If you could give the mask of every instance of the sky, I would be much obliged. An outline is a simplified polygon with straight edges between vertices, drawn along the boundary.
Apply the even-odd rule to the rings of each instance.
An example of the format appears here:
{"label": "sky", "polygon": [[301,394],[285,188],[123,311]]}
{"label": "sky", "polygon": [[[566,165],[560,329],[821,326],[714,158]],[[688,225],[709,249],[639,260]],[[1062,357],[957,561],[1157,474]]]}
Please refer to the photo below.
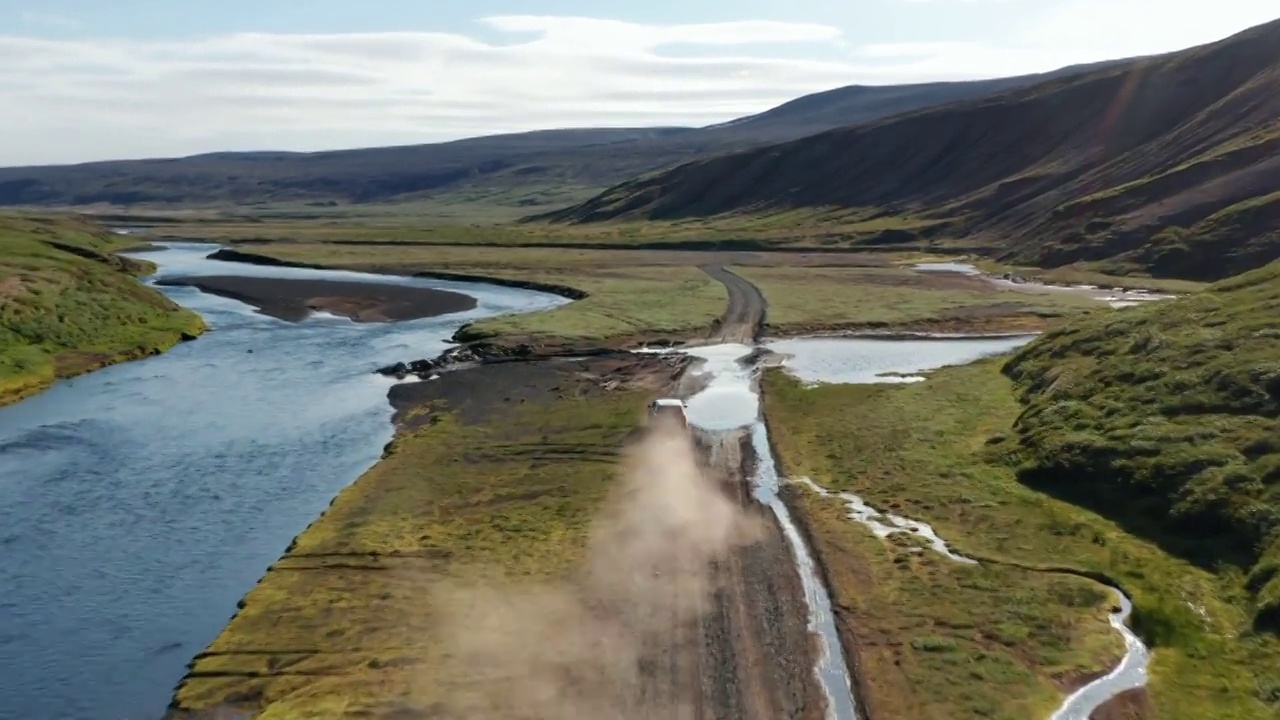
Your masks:
{"label": "sky", "polygon": [[701,126],[759,112],[801,95],[846,85],[977,79],[1046,71],[1067,65],[1170,51],[1214,41],[1280,16],[1277,0],[644,0],[184,0],[0,0],[0,166],[64,163],[235,150],[311,150],[434,142],[494,133],[562,127]]}

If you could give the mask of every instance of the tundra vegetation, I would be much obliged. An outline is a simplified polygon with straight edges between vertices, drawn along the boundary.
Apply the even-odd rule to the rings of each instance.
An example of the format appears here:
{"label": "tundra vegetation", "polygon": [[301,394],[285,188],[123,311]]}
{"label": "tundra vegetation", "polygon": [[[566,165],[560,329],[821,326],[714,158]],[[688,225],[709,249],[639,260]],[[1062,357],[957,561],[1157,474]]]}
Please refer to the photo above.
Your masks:
{"label": "tundra vegetation", "polygon": [[46,387],[58,379],[70,377],[113,363],[154,354],[204,330],[199,316],[176,305],[162,294],[137,282],[137,278],[153,270],[148,264],[114,254],[137,243],[90,223],[68,218],[48,219],[0,214],[0,404],[10,403]]}

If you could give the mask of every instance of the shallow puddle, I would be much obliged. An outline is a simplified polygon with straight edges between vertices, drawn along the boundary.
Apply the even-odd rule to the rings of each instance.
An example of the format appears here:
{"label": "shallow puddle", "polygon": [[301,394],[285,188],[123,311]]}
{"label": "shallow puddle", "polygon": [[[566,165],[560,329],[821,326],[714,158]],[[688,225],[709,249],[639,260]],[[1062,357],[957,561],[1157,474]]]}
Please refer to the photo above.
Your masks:
{"label": "shallow puddle", "polygon": [[774,341],[766,346],[771,350],[786,357],[782,363],[789,373],[806,383],[829,383],[852,384],[921,382],[926,378],[917,373],[952,365],[966,364],[987,356],[1008,353],[1035,339],[1033,335],[978,338],[930,338],[899,340],[850,337],[802,338]]}
{"label": "shallow puddle", "polygon": [[739,343],[692,348],[680,351],[704,361],[695,370],[695,374],[711,378],[705,388],[687,400],[687,415],[691,424],[708,431],[723,431],[750,426],[759,419],[759,398],[754,386],[755,368],[742,366],[738,361],[753,352],[751,347]]}

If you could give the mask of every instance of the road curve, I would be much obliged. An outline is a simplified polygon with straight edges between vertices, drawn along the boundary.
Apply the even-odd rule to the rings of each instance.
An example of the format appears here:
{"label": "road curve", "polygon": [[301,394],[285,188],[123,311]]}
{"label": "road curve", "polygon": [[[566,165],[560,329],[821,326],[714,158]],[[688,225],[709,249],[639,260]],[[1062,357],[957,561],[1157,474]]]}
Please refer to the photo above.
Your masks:
{"label": "road curve", "polygon": [[732,343],[751,344],[755,342],[762,331],[767,307],[767,302],[758,288],[747,280],[719,265],[706,265],[701,267],[702,271],[725,286],[728,292],[728,305],[725,313],[712,327],[708,340],[717,343]]}

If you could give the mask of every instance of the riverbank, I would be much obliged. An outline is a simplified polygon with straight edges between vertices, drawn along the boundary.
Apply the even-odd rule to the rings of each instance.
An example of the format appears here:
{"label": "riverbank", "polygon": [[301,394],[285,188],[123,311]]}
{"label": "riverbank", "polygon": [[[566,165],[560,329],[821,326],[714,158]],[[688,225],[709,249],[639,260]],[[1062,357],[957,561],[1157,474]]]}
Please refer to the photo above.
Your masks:
{"label": "riverbank", "polygon": [[116,255],[138,243],[88,223],[72,219],[42,219],[0,214],[0,407],[42,391],[58,380],[74,377],[112,364],[154,355],[202,333],[205,327],[198,315],[180,307],[158,292],[139,283],[137,278],[150,272],[151,265]]}
{"label": "riverbank", "polygon": [[[1079,577],[1018,569],[1066,567],[1111,578],[1134,598],[1134,624],[1154,651],[1147,690],[1127,693],[1098,711],[1093,718],[1270,718],[1275,708],[1262,688],[1270,687],[1280,642],[1249,629],[1248,602],[1231,584],[1236,571],[1200,567],[1133,531],[1127,520],[1113,520],[1020,483],[1003,443],[1021,410],[1011,382],[1000,374],[999,360],[932,372],[928,381],[909,385],[824,385],[809,387],[775,369],[765,376],[765,407],[782,467],[792,477],[809,477],[827,489],[855,494],[877,509],[930,523],[958,554],[985,559],[981,566],[956,563],[899,534],[882,539],[851,519],[842,501],[795,486],[785,496],[811,535],[816,553],[827,570],[843,636],[858,658],[872,717],[964,718],[992,717],[1047,718],[1066,693],[1105,673],[1124,653],[1120,638],[1106,623],[1114,602],[1107,588]],[[1164,619],[1178,617],[1177,632]]]}
{"label": "riverbank", "polygon": [[299,321],[316,312],[324,312],[360,322],[387,322],[426,318],[470,310],[478,306],[475,299],[464,294],[434,289],[381,283],[228,276],[170,277],[157,282],[163,286],[191,286],[206,292],[240,301],[253,306],[266,315],[289,321]]}

